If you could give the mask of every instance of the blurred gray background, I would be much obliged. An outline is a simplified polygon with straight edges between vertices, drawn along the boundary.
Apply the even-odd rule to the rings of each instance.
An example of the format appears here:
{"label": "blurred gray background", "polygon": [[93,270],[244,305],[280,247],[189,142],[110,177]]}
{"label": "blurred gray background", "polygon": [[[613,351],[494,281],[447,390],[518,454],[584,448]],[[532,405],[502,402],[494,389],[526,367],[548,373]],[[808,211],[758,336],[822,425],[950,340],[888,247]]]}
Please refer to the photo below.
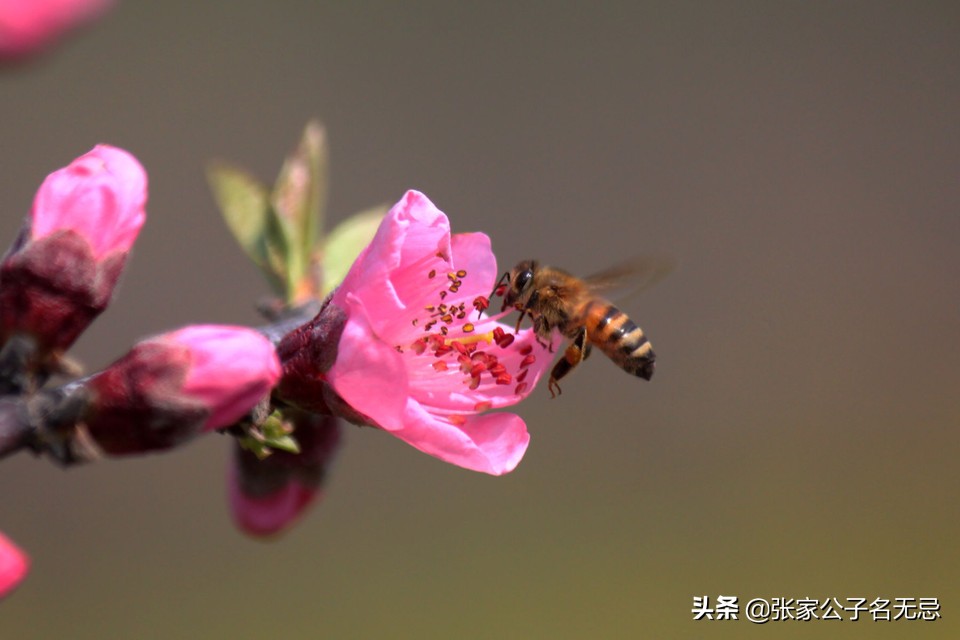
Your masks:
{"label": "blurred gray background", "polygon": [[[105,18],[39,59],[0,74],[0,237],[12,239],[43,177],[102,141],[132,150],[150,173],[149,217],[115,302],[73,350],[90,368],[103,367],[140,337],[193,322],[257,323],[252,304],[268,290],[220,222],[202,172],[207,159],[226,157],[271,182],[308,118],[319,115],[328,127],[332,158],[331,220],[419,188],[450,216],[455,230],[488,232],[502,267],[531,256],[584,274],[637,254],[673,255],[680,266],[657,286],[623,305],[651,337],[660,360],[652,383],[631,378],[597,355],[576,372],[556,401],[541,387],[519,408],[533,436],[527,456],[514,473],[498,479],[444,465],[379,432],[350,429],[323,502],[288,534],[267,543],[247,539],[231,527],[223,495],[228,440],[213,435],[175,453],[63,471],[23,453],[0,464],[0,528],[30,552],[34,570],[20,590],[0,606],[1,638],[662,638],[713,637],[950,638],[959,636],[960,367],[960,5],[953,2],[387,3],[373,2],[122,0]],[[938,597],[944,610],[938,622],[693,622],[693,595],[752,598]]]}

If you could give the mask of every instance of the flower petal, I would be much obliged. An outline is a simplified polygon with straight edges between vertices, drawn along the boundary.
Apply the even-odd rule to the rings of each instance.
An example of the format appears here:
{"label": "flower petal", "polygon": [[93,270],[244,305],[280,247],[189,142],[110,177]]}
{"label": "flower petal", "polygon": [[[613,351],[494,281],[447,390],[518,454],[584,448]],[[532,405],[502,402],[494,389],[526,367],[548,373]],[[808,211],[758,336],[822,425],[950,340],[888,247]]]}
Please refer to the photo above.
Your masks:
{"label": "flower petal", "polygon": [[421,451],[447,462],[469,469],[494,475],[499,475],[512,471],[522,458],[529,443],[529,435],[524,422],[518,415],[510,413],[491,413],[467,416],[460,424],[455,424],[448,419],[428,412],[417,401],[409,400],[403,416],[403,427],[391,433]]}
{"label": "flower petal", "polygon": [[407,372],[401,354],[393,347],[375,337],[369,321],[366,304],[350,292],[344,299],[349,316],[338,345],[337,360],[327,376],[339,396],[352,407],[374,420],[378,426],[390,431],[401,427],[400,418],[409,393]]}
{"label": "flower petal", "polygon": [[[376,309],[369,319],[376,334],[387,337],[396,326],[397,316],[405,315],[409,306],[423,297],[418,291],[411,301],[408,288],[402,285],[414,274],[425,275],[438,263],[449,264],[450,227],[446,216],[423,194],[411,190],[388,212],[371,243],[359,256],[332,300],[343,307],[343,296],[350,291],[366,303],[369,309]],[[447,256],[445,260],[437,255]]]}

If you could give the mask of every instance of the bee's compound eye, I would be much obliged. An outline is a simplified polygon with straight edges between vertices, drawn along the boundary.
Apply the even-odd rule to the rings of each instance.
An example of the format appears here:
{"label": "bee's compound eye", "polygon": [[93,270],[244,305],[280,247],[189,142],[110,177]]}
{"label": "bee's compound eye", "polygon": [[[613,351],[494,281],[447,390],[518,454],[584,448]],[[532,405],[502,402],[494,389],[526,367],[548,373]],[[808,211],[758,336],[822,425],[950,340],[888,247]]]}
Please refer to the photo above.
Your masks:
{"label": "bee's compound eye", "polygon": [[529,285],[532,278],[532,270],[524,270],[518,274],[516,279],[515,286],[518,291],[522,291]]}

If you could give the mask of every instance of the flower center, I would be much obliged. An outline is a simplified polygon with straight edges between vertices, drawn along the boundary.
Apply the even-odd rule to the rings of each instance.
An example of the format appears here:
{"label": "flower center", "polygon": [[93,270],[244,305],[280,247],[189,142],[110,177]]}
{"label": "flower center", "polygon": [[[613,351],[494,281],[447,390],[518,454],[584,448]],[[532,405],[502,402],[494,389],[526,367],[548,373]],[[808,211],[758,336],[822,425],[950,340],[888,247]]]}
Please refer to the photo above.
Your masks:
{"label": "flower center", "polygon": [[[423,335],[407,346],[415,355],[430,358],[425,364],[433,369],[433,375],[444,372],[462,375],[462,383],[472,390],[478,389],[482,384],[503,385],[515,384],[514,391],[518,396],[529,387],[526,379],[529,367],[536,359],[531,345],[526,345],[518,352],[522,357],[518,369],[511,373],[498,356],[498,351],[507,349],[515,341],[515,335],[496,325],[492,330],[478,332],[475,324],[467,316],[486,310],[490,303],[486,296],[478,296],[471,300],[454,300],[469,273],[462,269],[447,273],[445,285],[436,292],[436,299],[423,307],[423,313],[411,320],[412,326],[422,328]],[[425,274],[430,284],[437,282],[438,274],[435,268]],[[490,408],[490,402],[478,402],[475,410],[480,411]],[[405,348],[398,344],[395,349],[404,354]],[[491,318],[487,318],[485,324],[489,325]]]}

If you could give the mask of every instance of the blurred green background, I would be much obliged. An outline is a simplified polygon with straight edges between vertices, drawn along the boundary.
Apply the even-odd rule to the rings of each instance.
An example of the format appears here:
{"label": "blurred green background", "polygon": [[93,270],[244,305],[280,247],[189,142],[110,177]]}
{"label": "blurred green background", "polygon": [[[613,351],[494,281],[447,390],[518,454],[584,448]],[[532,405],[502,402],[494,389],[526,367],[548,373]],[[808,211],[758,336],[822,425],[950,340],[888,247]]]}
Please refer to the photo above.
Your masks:
{"label": "blurred green background", "polygon": [[[670,254],[680,266],[658,286],[623,305],[650,336],[660,359],[651,384],[629,377],[597,355],[576,372],[556,401],[541,387],[519,408],[533,436],[527,456],[514,473],[497,479],[447,466],[373,430],[349,430],[324,501],[287,535],[267,543],[247,539],[231,527],[223,495],[228,441],[214,435],[172,454],[62,470],[22,453],[0,465],[0,528],[30,552],[34,566],[28,581],[0,607],[0,639],[27,638],[929,638],[960,638],[960,465],[960,5],[954,2],[384,3],[377,2],[120,0],[111,14],[41,58],[0,74],[1,237],[12,238],[43,176],[103,141],[137,154],[150,173],[149,217],[115,302],[73,350],[91,369],[105,366],[139,337],[196,321],[256,324],[253,303],[268,290],[227,234],[206,187],[202,166],[211,157],[229,158],[271,181],[310,116],[328,125],[332,157],[332,220],[418,187],[448,213],[456,230],[487,231],[503,268],[530,256],[585,274],[639,253]],[[936,622],[746,622],[691,620],[696,595],[776,598],[937,597],[944,617]]]}

